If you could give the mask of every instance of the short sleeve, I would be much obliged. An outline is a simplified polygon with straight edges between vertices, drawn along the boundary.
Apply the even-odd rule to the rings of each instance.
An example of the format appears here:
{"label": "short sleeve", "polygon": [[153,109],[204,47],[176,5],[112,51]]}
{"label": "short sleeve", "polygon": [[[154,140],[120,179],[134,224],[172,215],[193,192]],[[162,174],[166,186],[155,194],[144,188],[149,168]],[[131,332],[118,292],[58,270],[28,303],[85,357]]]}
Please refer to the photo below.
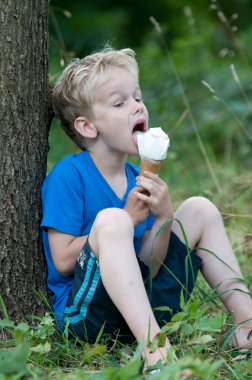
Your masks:
{"label": "short sleeve", "polygon": [[46,178],[42,188],[42,204],[43,216],[41,226],[43,228],[53,228],[62,232],[76,236],[80,236],[83,227],[84,219],[84,195],[85,185],[82,177],[75,166],[70,163],[61,163],[56,165],[50,174]]}

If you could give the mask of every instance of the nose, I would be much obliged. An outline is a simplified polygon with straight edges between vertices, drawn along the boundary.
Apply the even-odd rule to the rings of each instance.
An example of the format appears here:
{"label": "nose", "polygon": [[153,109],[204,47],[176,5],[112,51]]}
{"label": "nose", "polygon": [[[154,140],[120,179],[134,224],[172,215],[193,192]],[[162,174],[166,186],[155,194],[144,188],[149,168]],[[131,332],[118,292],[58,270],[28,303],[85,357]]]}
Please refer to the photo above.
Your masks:
{"label": "nose", "polygon": [[142,113],[144,109],[144,106],[142,101],[137,100],[133,98],[133,111],[134,115],[136,113]]}

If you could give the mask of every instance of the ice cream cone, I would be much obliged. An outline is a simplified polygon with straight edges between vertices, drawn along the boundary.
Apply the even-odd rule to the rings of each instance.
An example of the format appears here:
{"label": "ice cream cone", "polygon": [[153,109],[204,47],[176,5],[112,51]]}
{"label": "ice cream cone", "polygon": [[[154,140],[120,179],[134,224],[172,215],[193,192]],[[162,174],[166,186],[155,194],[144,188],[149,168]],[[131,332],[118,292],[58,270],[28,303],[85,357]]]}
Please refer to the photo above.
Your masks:
{"label": "ice cream cone", "polygon": [[[143,175],[143,171],[148,171],[154,174],[158,174],[159,170],[167,156],[167,153],[170,142],[168,135],[160,128],[151,128],[146,132],[138,132],[137,137],[139,154],[141,158],[140,167],[140,175]],[[143,194],[150,195],[150,193],[145,189],[143,188],[140,190]]]}
{"label": "ice cream cone", "polygon": [[154,160],[142,159],[140,163],[140,174],[138,175],[143,175],[144,170],[145,171],[149,171],[155,174],[158,174],[159,171],[161,166],[162,166],[164,160]]}

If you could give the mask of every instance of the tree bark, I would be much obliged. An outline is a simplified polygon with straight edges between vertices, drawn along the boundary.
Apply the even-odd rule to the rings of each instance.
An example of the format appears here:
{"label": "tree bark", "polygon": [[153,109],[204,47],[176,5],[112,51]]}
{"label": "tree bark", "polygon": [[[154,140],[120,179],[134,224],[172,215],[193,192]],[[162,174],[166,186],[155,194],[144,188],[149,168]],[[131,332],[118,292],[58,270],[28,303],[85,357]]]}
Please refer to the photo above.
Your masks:
{"label": "tree bark", "polygon": [[48,0],[1,0],[0,9],[0,179],[0,291],[11,319],[15,321],[28,320],[32,314],[41,315],[45,308],[39,297],[35,294],[34,289],[39,290],[45,293],[45,264],[43,259],[41,238],[39,228],[41,214],[40,191],[42,183],[46,173],[46,164],[48,148],[48,135],[50,120],[48,73]]}

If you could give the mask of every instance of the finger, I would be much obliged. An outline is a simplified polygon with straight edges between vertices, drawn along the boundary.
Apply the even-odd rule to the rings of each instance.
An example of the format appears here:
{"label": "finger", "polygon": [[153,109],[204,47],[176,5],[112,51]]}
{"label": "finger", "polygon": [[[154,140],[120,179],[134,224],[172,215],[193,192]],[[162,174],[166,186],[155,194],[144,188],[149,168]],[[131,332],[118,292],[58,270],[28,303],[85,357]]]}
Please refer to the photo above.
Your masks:
{"label": "finger", "polygon": [[152,179],[153,181],[158,182],[158,183],[163,182],[160,178],[158,174],[153,173],[149,171],[144,171],[142,176],[139,176],[136,178],[140,177]]}
{"label": "finger", "polygon": [[151,203],[150,202],[150,200],[149,193],[146,194],[145,192],[136,192],[135,194],[137,198],[147,204]]}
{"label": "finger", "polygon": [[160,184],[158,184],[154,181],[152,179],[148,179],[144,177],[141,177],[144,179],[140,179],[137,181],[137,185],[140,186],[138,187],[143,189],[143,190],[139,192],[143,192],[146,191],[153,195],[157,196],[158,193],[160,193]]}
{"label": "finger", "polygon": [[144,190],[144,188],[140,186],[137,186],[134,190],[134,195],[137,193],[145,191]]}
{"label": "finger", "polygon": [[130,192],[134,193],[134,192],[138,191],[138,186],[134,186],[136,187],[132,188]]}
{"label": "finger", "polygon": [[136,204],[142,208],[146,208],[149,209],[146,203],[141,197],[142,196],[138,197],[138,194],[145,194],[147,196],[151,195],[149,194],[150,193],[144,190],[146,189],[141,188],[137,188],[136,192],[135,190],[134,193],[134,198],[135,198],[137,203]]}

